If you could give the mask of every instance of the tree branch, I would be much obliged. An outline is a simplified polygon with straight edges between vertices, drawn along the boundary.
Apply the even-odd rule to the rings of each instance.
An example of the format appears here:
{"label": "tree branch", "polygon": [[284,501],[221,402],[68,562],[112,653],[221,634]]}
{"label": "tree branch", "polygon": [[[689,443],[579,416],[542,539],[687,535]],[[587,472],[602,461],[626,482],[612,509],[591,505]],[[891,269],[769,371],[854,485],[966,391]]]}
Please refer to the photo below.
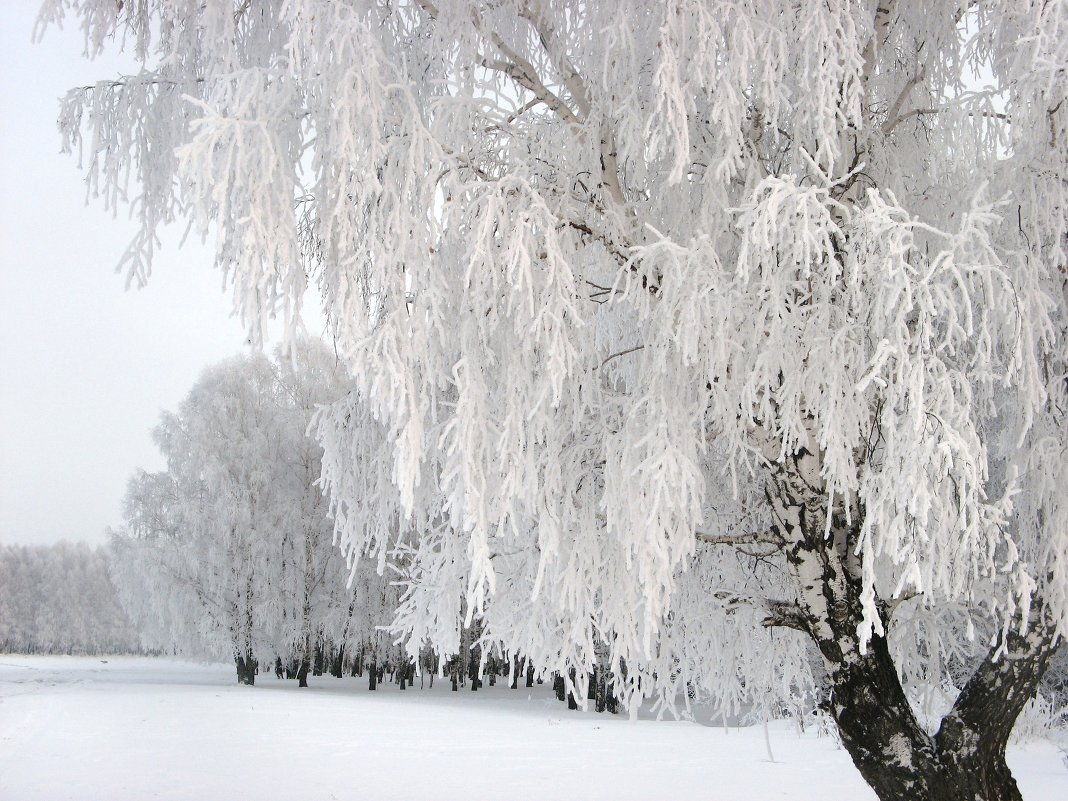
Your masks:
{"label": "tree branch", "polygon": [[914,116],[916,112],[911,112],[907,115],[899,116],[901,109],[914,88],[925,79],[925,70],[920,70],[917,74],[912,77],[904,86],[887,114],[887,120],[884,122],[883,129],[884,134],[888,134],[903,120],[910,116]]}
{"label": "tree branch", "polygon": [[[769,530],[762,532],[750,532],[734,534],[714,534],[697,528],[695,535],[698,541],[710,544],[733,546],[761,544],[773,545],[779,548],[785,546],[786,542],[783,537],[773,530]],[[624,351],[615,355],[620,355],[631,351]]]}
{"label": "tree branch", "polygon": [[766,628],[780,627],[791,628],[806,634],[811,634],[808,622],[799,605],[794,602],[766,599],[765,604],[768,610],[768,614],[762,621],[762,626]]}
{"label": "tree branch", "polygon": [[794,602],[760,597],[747,594],[721,590],[712,593],[712,597],[726,603],[728,611],[741,606],[746,606],[763,610],[767,613],[762,622],[762,626],[766,628],[780,627],[791,628],[807,634],[811,634],[807,619],[799,606]]}
{"label": "tree branch", "polygon": [[564,83],[578,107],[580,115],[584,118],[588,116],[591,106],[588,91],[584,81],[560,44],[556,31],[552,24],[525,2],[520,8],[519,15],[528,21],[536,31],[540,41],[553,66],[561,76]]}
{"label": "tree branch", "polygon": [[494,46],[508,61],[480,59],[480,65],[508,76],[518,85],[540,99],[565,122],[576,127],[580,125],[580,120],[566,103],[546,86],[531,63],[505,42],[496,31],[484,25],[481,15],[476,11],[472,15],[477,30],[494,45]]}

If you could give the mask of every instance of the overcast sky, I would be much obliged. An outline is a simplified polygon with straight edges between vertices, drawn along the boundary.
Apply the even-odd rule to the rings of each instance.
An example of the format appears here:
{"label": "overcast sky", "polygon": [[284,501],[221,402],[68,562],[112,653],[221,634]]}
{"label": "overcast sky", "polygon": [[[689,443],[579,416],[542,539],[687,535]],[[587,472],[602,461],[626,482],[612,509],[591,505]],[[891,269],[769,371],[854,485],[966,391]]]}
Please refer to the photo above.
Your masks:
{"label": "overcast sky", "polygon": [[59,154],[60,138],[55,124],[59,98],[68,88],[117,75],[125,64],[118,58],[89,62],[81,57],[82,41],[77,29],[50,30],[41,44],[30,42],[37,2],[33,0],[8,0],[0,4],[0,171],[0,406],[0,543],[50,543],[62,539],[104,542],[104,527],[121,523],[121,499],[128,476],[138,466],[156,470],[163,466],[150,434],[162,410],[175,408],[204,367],[244,348],[245,330],[231,314],[230,300],[205,248],[190,245],[177,249],[178,232],[171,232],[147,289],[124,291],[124,280],[114,269],[134,228],[122,216],[116,221],[97,204],[85,205],[85,189],[74,158]]}

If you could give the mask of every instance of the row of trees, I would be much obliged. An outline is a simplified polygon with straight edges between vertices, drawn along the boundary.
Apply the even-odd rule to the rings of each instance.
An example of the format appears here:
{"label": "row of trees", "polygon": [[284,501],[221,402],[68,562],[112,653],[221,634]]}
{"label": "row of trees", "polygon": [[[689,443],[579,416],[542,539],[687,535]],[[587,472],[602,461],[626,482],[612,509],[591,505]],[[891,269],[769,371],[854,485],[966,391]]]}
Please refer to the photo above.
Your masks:
{"label": "row of trees", "polygon": [[140,653],[141,645],[137,632],[122,608],[109,574],[110,559],[106,549],[62,542],[51,546],[0,545],[0,653],[66,654]]}
{"label": "row of trees", "polygon": [[[630,708],[651,694],[670,705],[688,683],[723,707],[821,696],[856,766],[882,799],[1019,799],[1003,754],[1012,725],[1058,649],[1068,618],[1068,6],[1045,0],[799,0],[573,3],[562,0],[307,0],[192,4],[166,0],[47,0],[43,19],[78,14],[90,54],[114,40],[131,44],[142,71],[72,91],[61,111],[66,147],[85,150],[91,188],[116,204],[137,176],[140,231],[125,260],[136,278],[147,274],[157,227],[184,216],[215,242],[217,258],[251,327],[277,313],[295,330],[308,281],[316,282],[356,390],[315,417],[336,535],[347,556],[394,570],[404,589],[393,625],[413,656],[428,644],[445,655],[462,651],[462,621],[579,686],[604,665]],[[929,724],[912,701],[914,686],[959,688],[947,714]]]}
{"label": "row of trees", "polygon": [[335,359],[320,342],[302,341],[285,356],[243,355],[206,370],[176,412],[164,414],[153,435],[168,465],[158,473],[140,471],[131,478],[125,502],[125,526],[111,536],[116,576],[123,602],[139,625],[146,642],[156,648],[235,659],[239,681],[252,684],[260,663],[277,661],[305,687],[309,670],[321,671],[325,660],[337,672],[346,654],[384,663],[391,640],[375,627],[388,623],[398,594],[386,575],[379,575],[371,564],[349,565],[333,543],[332,519],[319,482],[322,448],[306,433],[316,406],[337,400],[348,388]]}
{"label": "row of trees", "polygon": [[[111,534],[112,569],[124,604],[133,616],[148,647],[165,652],[234,659],[239,682],[253,685],[258,671],[269,670],[307,686],[308,675],[365,676],[372,690],[388,676],[403,688],[419,675],[446,675],[456,689],[511,675],[514,684],[544,680],[529,660],[513,659],[485,637],[481,618],[465,625],[457,615],[458,649],[444,657],[429,646],[412,655],[388,631],[402,598],[397,584],[405,561],[399,550],[379,567],[369,562],[348,563],[334,541],[329,502],[319,484],[322,448],[307,432],[317,408],[338,400],[350,389],[335,356],[319,341],[301,340],[289,352],[269,358],[261,353],[243,354],[206,370],[175,413],[165,413],[153,434],[168,466],[158,473],[138,471],[130,481],[125,502],[125,525]],[[556,674],[557,691],[563,699],[563,682]]]}

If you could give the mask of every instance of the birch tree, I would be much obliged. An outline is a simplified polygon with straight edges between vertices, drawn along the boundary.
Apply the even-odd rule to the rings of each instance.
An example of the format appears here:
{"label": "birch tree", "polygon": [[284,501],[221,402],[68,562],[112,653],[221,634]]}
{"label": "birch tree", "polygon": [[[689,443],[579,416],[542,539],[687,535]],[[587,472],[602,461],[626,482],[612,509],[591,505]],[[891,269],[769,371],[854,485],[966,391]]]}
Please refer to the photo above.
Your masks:
{"label": "birch tree", "polygon": [[0,545],[0,653],[104,654],[115,653],[136,653],[140,651],[137,634],[121,607],[109,575],[110,555],[106,549],[90,547],[83,543],[60,542],[51,546]]}
{"label": "birch tree", "polygon": [[130,482],[125,505],[126,526],[113,538],[119,557],[121,585],[126,602],[147,628],[146,635],[159,647],[234,658],[239,681],[252,685],[261,657],[294,659],[300,686],[306,686],[315,646],[326,633],[326,621],[349,602],[344,558],[332,543],[332,521],[318,480],[321,469],[321,448],[306,433],[316,405],[337,399],[347,389],[344,375],[322,343],[300,340],[288,356],[271,360],[261,354],[238,357],[207,369],[176,412],[164,414],[154,436],[167,462],[167,469],[158,473],[137,472]]}
{"label": "birch tree", "polygon": [[[654,691],[672,705],[674,683],[689,675],[722,705],[771,689],[787,699],[826,685],[825,705],[858,769],[882,799],[1019,799],[1003,755],[1010,729],[1060,640],[1068,611],[1065,390],[1068,10],[1040,0],[669,2],[578,3],[559,0],[263,1],[49,0],[41,24],[76,14],[91,55],[118,39],[141,59],[142,72],[71,91],[61,109],[63,140],[87,168],[89,192],[113,206],[132,194],[141,229],[122,262],[135,280],[146,277],[158,226],[183,217],[216,245],[217,261],[253,334],[273,315],[295,330],[309,281],[318,289],[359,392],[317,419],[337,534],[348,553],[399,564],[408,584],[396,623],[414,650],[427,640],[455,652],[462,618],[484,617],[491,636],[582,683],[596,664],[608,666],[627,705]],[[925,729],[907,690],[946,679],[961,690],[947,716]]]}

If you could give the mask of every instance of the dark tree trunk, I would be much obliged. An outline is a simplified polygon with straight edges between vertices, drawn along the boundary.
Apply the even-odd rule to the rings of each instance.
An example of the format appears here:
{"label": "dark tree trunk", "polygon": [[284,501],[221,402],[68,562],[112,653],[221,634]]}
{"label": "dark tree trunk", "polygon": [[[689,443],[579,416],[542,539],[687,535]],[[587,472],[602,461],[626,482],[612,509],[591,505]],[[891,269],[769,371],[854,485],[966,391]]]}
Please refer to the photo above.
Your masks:
{"label": "dark tree trunk", "polygon": [[256,669],[255,660],[248,654],[235,656],[235,660],[237,679],[240,684],[250,685],[254,685],[255,681]]}
{"label": "dark tree trunk", "polygon": [[308,681],[307,681],[309,670],[309,663],[306,658],[301,660],[296,675],[298,682],[298,687],[304,688],[308,687]]}
{"label": "dark tree trunk", "polygon": [[[312,645],[311,646],[310,636],[306,633],[303,641],[299,658],[299,662],[296,669],[296,677],[298,681],[298,687],[304,688],[308,687],[307,679],[310,665]],[[304,630],[307,632],[307,625]]]}
{"label": "dark tree trunk", "polygon": [[[884,637],[872,636],[864,648],[858,633],[863,617],[861,570],[856,550],[864,510],[855,505],[848,516],[840,506],[833,509],[830,527],[826,525],[826,498],[800,477],[819,474],[810,463],[811,453],[801,452],[789,463],[777,465],[773,477],[776,493],[771,497],[775,521],[799,587],[797,604],[771,603],[766,625],[792,627],[809,634],[821,654],[831,688],[828,708],[845,747],[861,774],[882,801],[1022,801],[1005,759],[1005,748],[1015,720],[1034,691],[1056,647],[1055,628],[1039,603],[1029,635],[1008,634],[1007,657],[996,658],[1000,640],[971,676],[935,736],[928,735],[915,718]],[[889,629],[893,621],[887,606],[876,598],[884,628]]]}
{"label": "dark tree trunk", "polygon": [[344,660],[345,650],[343,645],[335,650],[331,663],[330,674],[336,678],[342,678],[344,671]]}
{"label": "dark tree trunk", "polygon": [[851,666],[837,670],[830,706],[844,745],[858,769],[883,801],[1023,801],[1004,754],[1012,728],[1027,701],[1033,696],[1046,665],[1054,652],[1052,627],[1040,627],[1028,637],[1009,634],[1009,657],[994,658],[996,646],[972,675],[934,737],[927,735],[914,719],[883,638],[874,636],[868,646],[868,655],[851,659]]}
{"label": "dark tree trunk", "polygon": [[535,673],[533,664],[527,658],[526,663],[526,674],[525,685],[528,689],[534,686]]}
{"label": "dark tree trunk", "polygon": [[319,640],[315,642],[312,672],[313,676],[322,676],[324,672],[324,664],[325,660],[324,647],[323,641]]}
{"label": "dark tree trunk", "polygon": [[608,672],[605,678],[605,710],[611,714],[618,714],[619,708],[619,703],[614,690],[614,683],[612,680],[612,673]]}
{"label": "dark tree trunk", "polygon": [[520,671],[520,660],[518,656],[514,656],[512,662],[511,678],[510,689],[514,690],[518,688],[518,683]]}
{"label": "dark tree trunk", "polygon": [[1040,620],[1026,636],[1012,631],[1007,640],[1007,655],[995,660],[995,646],[972,675],[958,697],[951,712],[943,718],[940,728],[934,739],[945,773],[952,776],[959,792],[951,798],[981,799],[985,801],[1020,801],[1021,795],[1005,760],[1005,749],[1014,724],[1028,701],[1035,695],[1040,681],[1059,644],[1055,637],[1055,627],[1040,608]]}
{"label": "dark tree trunk", "polygon": [[468,676],[471,686],[471,691],[477,691],[481,683],[479,675],[480,657],[480,653],[478,648],[472,648],[470,653],[468,665],[469,665]]}
{"label": "dark tree trunk", "polygon": [[577,700],[574,694],[574,686],[576,678],[576,668],[571,668],[569,672],[569,676],[571,687],[567,692],[567,702],[569,710],[576,710],[578,707]]}
{"label": "dark tree trunk", "polygon": [[377,689],[378,679],[378,672],[376,663],[372,661],[369,666],[368,670],[369,678],[369,690],[373,691]]}
{"label": "dark tree trunk", "polygon": [[558,673],[553,673],[553,688],[558,700],[562,702],[566,700],[566,686],[562,675]]}

